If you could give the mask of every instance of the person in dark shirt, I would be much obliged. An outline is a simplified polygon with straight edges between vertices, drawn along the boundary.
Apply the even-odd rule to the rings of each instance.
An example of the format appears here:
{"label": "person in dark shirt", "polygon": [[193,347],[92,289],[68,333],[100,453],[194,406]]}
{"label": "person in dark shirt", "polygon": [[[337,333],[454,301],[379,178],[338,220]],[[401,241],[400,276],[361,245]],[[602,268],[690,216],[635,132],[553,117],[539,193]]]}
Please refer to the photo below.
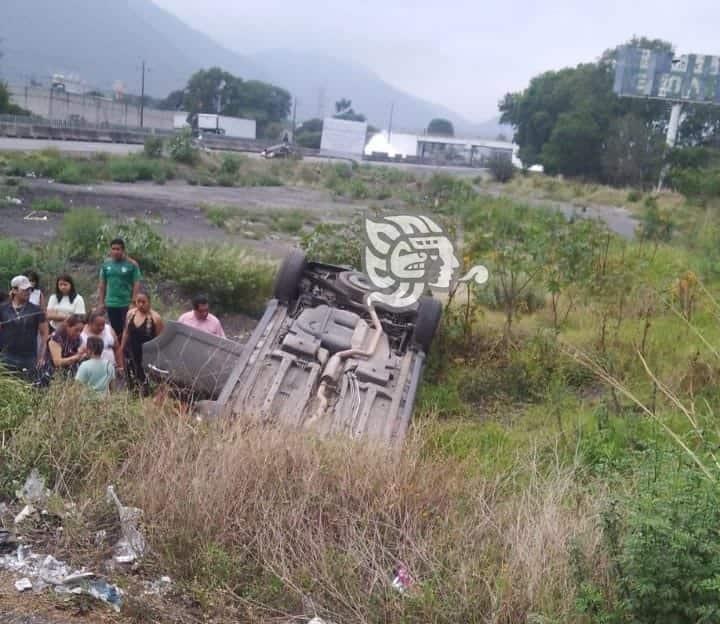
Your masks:
{"label": "person in dark shirt", "polygon": [[[35,379],[38,366],[44,360],[48,337],[48,328],[44,312],[37,306],[28,301],[32,290],[32,284],[26,276],[22,275],[14,277],[11,281],[10,298],[8,302],[0,306],[0,328],[2,349],[0,353],[0,361],[10,372],[19,373],[31,380]],[[40,347],[38,350],[38,337],[40,337]]]}

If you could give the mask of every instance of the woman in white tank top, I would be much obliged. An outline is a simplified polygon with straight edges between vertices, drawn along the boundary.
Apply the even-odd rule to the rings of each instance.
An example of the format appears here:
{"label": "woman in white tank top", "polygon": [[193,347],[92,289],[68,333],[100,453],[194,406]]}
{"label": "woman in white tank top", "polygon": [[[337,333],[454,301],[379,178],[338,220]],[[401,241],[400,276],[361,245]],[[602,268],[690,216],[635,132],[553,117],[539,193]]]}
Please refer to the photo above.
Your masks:
{"label": "woman in white tank top", "polygon": [[123,369],[123,360],[119,342],[117,336],[111,326],[106,321],[104,314],[96,311],[91,314],[87,324],[81,335],[82,346],[85,346],[89,336],[95,336],[103,339],[104,348],[101,358],[105,361],[112,363],[118,371]]}

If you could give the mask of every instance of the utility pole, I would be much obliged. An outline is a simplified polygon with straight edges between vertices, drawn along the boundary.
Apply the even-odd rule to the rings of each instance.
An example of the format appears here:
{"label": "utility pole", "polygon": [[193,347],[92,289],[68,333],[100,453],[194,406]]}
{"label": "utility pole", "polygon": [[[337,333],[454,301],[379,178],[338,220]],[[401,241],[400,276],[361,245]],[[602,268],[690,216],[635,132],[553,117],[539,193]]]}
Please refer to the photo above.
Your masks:
{"label": "utility pole", "polygon": [[391,140],[392,128],[393,119],[394,107],[394,102],[392,102],[390,112],[388,128],[388,142],[389,144]]}
{"label": "utility pole", "polygon": [[[668,151],[674,148],[676,141],[682,113],[683,111],[683,104],[680,102],[674,102],[672,106],[670,118],[666,136],[666,150]],[[670,168],[669,164],[665,163],[661,170],[657,188],[657,192],[662,191],[664,181]]]}
{"label": "utility pole", "polygon": [[142,63],[141,91],[140,114],[140,127],[143,128],[144,120],[144,108],[145,86],[145,72],[146,68],[145,64],[145,60],[143,60]]}
{"label": "utility pole", "polygon": [[296,120],[297,98],[295,96],[293,103],[292,129],[291,132],[291,141],[294,146],[295,142]]}

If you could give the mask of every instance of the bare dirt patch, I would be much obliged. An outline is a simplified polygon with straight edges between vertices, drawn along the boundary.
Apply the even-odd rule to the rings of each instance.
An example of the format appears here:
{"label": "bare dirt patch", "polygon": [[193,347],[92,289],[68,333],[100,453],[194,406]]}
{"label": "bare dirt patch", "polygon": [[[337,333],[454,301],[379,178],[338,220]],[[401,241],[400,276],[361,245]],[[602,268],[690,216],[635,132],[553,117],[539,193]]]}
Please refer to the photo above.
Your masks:
{"label": "bare dirt patch", "polygon": [[231,207],[250,212],[267,211],[310,214],[317,220],[343,219],[366,207],[350,202],[334,201],[328,192],[295,187],[275,187],[231,188],[190,186],[183,182],[174,182],[162,185],[144,183],[128,184],[113,183],[77,186],[51,183],[46,180],[25,181],[16,194],[23,202],[21,206],[10,205],[0,209],[0,234],[6,236],[35,243],[51,240],[58,232],[62,222],[62,213],[40,213],[41,220],[27,219],[34,201],[51,197],[59,197],[68,208],[84,206],[94,207],[111,218],[130,218],[143,219],[156,226],[157,230],[166,237],[182,242],[202,241],[235,243],[274,257],[283,257],[291,247],[297,246],[297,238],[281,232],[273,232],[259,241],[236,233],[230,233],[208,221],[203,206],[211,205]]}

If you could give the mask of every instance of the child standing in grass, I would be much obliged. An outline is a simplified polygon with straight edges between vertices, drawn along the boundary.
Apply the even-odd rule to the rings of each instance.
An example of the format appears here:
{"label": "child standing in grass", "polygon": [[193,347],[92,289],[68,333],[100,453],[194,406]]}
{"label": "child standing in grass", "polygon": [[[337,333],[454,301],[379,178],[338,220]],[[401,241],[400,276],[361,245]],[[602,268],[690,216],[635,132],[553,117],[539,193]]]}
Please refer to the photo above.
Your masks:
{"label": "child standing in grass", "polygon": [[107,395],[110,389],[111,383],[115,378],[115,368],[112,363],[102,358],[104,348],[104,344],[101,338],[94,336],[89,336],[86,343],[87,351],[90,358],[82,363],[79,367],[75,377],[75,380],[88,386],[101,395]]}

